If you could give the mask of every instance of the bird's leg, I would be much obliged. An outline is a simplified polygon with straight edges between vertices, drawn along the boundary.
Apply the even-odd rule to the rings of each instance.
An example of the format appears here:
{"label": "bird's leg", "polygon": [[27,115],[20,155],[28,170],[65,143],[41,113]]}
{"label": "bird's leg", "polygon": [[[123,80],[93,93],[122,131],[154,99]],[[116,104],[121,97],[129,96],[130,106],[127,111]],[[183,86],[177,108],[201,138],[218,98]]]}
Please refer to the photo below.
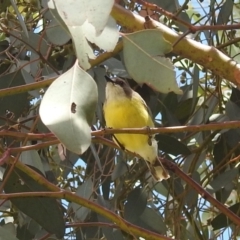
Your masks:
{"label": "bird's leg", "polygon": [[153,137],[151,133],[151,130],[149,126],[146,126],[146,127],[148,134],[148,142],[149,146],[152,146],[152,137]]}
{"label": "bird's leg", "polygon": [[[115,135],[111,134],[113,135],[111,135],[112,137],[115,141],[116,144],[117,142],[117,144],[121,149],[121,150],[125,151],[125,147],[119,142]],[[107,129],[113,129],[110,127],[108,128],[104,128]]]}
{"label": "bird's leg", "polygon": [[121,149],[121,150],[125,151],[125,149],[124,145],[121,144],[118,140],[115,135],[112,135],[112,136],[117,144]]}

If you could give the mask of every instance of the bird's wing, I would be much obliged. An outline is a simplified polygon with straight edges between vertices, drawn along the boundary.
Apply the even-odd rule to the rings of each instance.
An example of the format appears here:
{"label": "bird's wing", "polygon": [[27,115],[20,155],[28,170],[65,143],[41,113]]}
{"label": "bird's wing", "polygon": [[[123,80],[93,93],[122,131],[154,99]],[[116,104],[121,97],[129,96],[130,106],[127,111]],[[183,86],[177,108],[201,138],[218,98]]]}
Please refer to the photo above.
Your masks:
{"label": "bird's wing", "polygon": [[154,127],[154,124],[153,117],[152,113],[150,109],[147,105],[145,101],[142,99],[142,103],[144,107],[148,113],[150,117],[150,119],[149,123],[151,123],[149,127]]}

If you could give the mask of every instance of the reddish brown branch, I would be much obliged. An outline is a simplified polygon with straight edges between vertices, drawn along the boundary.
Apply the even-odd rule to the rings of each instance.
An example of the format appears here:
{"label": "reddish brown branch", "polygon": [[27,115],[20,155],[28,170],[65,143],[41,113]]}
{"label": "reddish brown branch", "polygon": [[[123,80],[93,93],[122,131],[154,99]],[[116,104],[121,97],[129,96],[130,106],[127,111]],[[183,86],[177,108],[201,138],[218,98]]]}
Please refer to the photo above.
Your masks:
{"label": "reddish brown branch", "polygon": [[147,2],[143,0],[134,0],[134,2],[138,3],[144,6],[148,9],[162,14],[170,19],[179,23],[182,25],[187,27],[189,31],[187,32],[195,34],[197,31],[210,30],[227,30],[240,29],[240,24],[224,25],[211,25],[195,26],[185,21],[178,17],[174,14],[165,10],[157,5],[152,3]]}
{"label": "reddish brown branch", "polygon": [[[18,161],[16,164],[16,167],[23,171],[31,177],[40,184],[44,186],[52,192],[40,192],[18,193],[4,194],[0,194],[0,199],[6,199],[22,197],[34,197],[47,196],[61,199],[65,199],[70,202],[74,202],[78,204],[88,208],[95,212],[104,216],[109,219],[116,224],[124,231],[134,236],[140,236],[146,239],[153,240],[170,240],[172,239],[161,235],[142,228],[130,223],[122,218],[118,215],[108,209],[101,206],[94,202],[84,198],[76,195],[76,194],[66,190],[62,190],[55,185],[47,181],[45,178],[22,163]],[[14,158],[9,158],[9,163],[13,163],[15,162]]]}
{"label": "reddish brown branch", "polygon": [[59,140],[51,140],[53,141],[48,141],[41,143],[33,145],[26,146],[13,148],[9,148],[10,153],[22,153],[20,152],[32,150],[41,149],[45,147],[51,146],[59,143]]}
{"label": "reddish brown branch", "polygon": [[[204,124],[200,125],[182,126],[167,127],[149,128],[132,128],[112,129],[108,128],[94,131],[91,133],[93,137],[108,135],[125,133],[134,134],[149,134],[149,132],[152,134],[163,133],[167,133],[190,132],[213,131],[219,130],[240,128],[240,121],[226,121],[228,122],[216,123]],[[0,137],[14,137],[17,139],[23,139],[27,137],[29,141],[30,140],[55,141],[56,139],[55,135],[52,133],[27,133],[12,131],[11,131],[4,130],[0,131]],[[42,145],[38,145],[36,146],[40,146]]]}
{"label": "reddish brown branch", "polygon": [[167,160],[163,159],[163,162],[164,166],[172,171],[188,184],[191,187],[206,200],[211,203],[215,207],[220,211],[218,212],[224,213],[232,222],[238,226],[240,226],[240,219],[235,213],[230,210],[223,204],[217,200],[208,192],[200,185],[196,182],[190,177],[181,170],[177,165],[172,162],[170,162]]}
{"label": "reddish brown branch", "polygon": [[152,134],[163,133],[167,133],[188,132],[192,132],[211,131],[226,129],[231,129],[240,128],[240,121],[227,121],[229,122],[215,123],[198,125],[186,126],[165,127],[155,128],[133,128],[113,129],[105,129],[99,130],[92,132],[92,136],[102,136],[108,134],[124,133],[145,134],[149,134],[149,132]]}
{"label": "reddish brown branch", "polygon": [[162,14],[175,21],[176,21],[184,26],[185,26],[190,29],[192,33],[192,30],[191,30],[193,26],[190,24],[179,18],[175,15],[170,12],[167,11],[155,4],[151,3],[141,0],[134,0],[134,2],[138,3],[144,6],[148,9],[154,11],[155,11]]}
{"label": "reddish brown branch", "polygon": [[120,229],[118,228],[120,227],[115,224],[103,222],[83,222],[85,223],[81,222],[76,222],[67,224],[66,223],[66,227],[93,227],[91,226],[104,227],[115,228]]}
{"label": "reddish brown branch", "polygon": [[23,139],[27,137],[29,141],[30,140],[51,140],[56,139],[56,138],[53,133],[28,133],[12,131],[2,130],[4,131],[0,131],[0,137],[13,137],[17,139]]}

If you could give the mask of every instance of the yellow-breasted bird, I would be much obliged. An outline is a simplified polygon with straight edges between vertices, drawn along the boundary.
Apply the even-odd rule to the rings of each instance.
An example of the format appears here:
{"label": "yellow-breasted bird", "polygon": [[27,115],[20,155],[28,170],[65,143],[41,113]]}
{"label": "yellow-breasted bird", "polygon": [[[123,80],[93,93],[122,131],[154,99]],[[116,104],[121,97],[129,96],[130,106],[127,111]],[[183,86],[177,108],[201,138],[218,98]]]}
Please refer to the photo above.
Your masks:
{"label": "yellow-breasted bird", "polygon": [[[106,99],[103,107],[106,124],[107,127],[112,128],[131,128],[154,127],[154,124],[149,110],[145,102],[139,94],[132,89],[127,82],[120,78],[112,79],[106,76],[107,83],[106,88]],[[142,157],[142,158],[150,163],[150,169],[153,176],[158,181],[169,178],[169,175],[167,171],[162,165],[160,161],[161,166],[153,166],[158,160],[158,146],[154,136],[150,136],[141,134],[114,134],[114,141],[123,148],[131,152],[136,153]]]}

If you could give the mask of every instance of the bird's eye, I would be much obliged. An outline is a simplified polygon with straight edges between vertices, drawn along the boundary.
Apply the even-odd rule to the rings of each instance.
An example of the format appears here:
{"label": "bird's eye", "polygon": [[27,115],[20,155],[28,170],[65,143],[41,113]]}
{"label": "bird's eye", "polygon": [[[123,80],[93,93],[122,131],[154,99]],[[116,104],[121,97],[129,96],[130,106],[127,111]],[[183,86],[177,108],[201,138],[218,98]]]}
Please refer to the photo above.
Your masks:
{"label": "bird's eye", "polygon": [[123,81],[119,81],[118,83],[121,87],[125,84],[124,83]]}

